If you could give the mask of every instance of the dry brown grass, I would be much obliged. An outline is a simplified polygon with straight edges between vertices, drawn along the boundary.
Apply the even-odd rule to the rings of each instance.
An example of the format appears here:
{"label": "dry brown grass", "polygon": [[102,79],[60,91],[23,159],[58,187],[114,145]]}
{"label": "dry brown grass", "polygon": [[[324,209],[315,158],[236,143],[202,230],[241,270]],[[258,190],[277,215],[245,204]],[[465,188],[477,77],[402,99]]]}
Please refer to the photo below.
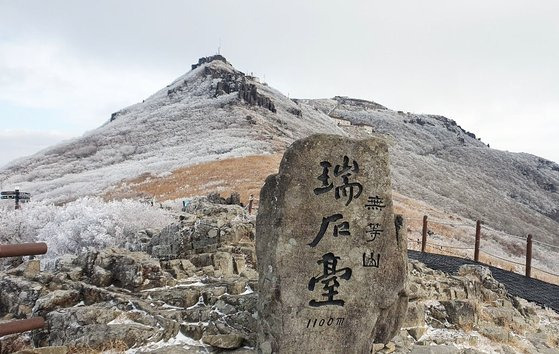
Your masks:
{"label": "dry brown grass", "polygon": [[123,182],[114,189],[105,194],[105,199],[117,199],[142,197],[153,198],[160,201],[204,195],[214,192],[218,192],[225,196],[237,191],[241,196],[241,201],[246,202],[252,193],[257,200],[266,177],[271,174],[277,173],[279,164],[281,160],[282,154],[249,156],[199,164],[175,170],[168,176],[159,178],[146,174],[134,179]]}

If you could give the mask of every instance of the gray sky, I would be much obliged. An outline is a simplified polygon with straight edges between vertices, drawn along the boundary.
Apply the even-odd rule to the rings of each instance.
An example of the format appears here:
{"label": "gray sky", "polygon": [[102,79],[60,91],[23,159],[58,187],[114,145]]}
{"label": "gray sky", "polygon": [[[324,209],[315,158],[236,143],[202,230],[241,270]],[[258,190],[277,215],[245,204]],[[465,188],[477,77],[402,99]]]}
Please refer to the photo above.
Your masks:
{"label": "gray sky", "polygon": [[443,0],[399,1],[240,1],[14,1],[0,0],[0,165],[14,158],[33,153],[55,142],[82,134],[101,125],[114,111],[142,100],[187,71],[199,57],[214,54],[221,42],[221,51],[236,68],[257,75],[290,97],[321,98],[342,95],[373,100],[395,110],[446,115],[496,149],[528,152],[559,162],[559,1],[502,1],[472,0],[463,2]]}

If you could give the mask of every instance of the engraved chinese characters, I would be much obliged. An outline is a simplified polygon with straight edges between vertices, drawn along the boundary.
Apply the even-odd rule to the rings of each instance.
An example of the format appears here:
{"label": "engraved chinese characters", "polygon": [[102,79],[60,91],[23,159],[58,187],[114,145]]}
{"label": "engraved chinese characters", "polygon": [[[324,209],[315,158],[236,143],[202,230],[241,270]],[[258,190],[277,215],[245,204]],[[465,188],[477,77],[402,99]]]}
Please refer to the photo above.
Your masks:
{"label": "engraved chinese characters", "polygon": [[334,300],[334,295],[338,294],[336,288],[340,285],[337,279],[339,274],[341,279],[349,280],[351,278],[352,270],[348,268],[345,268],[337,270],[337,261],[341,258],[336,256],[331,252],[323,255],[321,260],[318,261],[319,264],[323,264],[323,274],[318,277],[312,277],[309,282],[308,287],[309,291],[313,291],[317,282],[320,282],[324,284],[323,290],[326,292],[321,295],[327,298],[326,300],[322,301],[310,300],[309,305],[313,307],[328,305],[333,305],[344,306],[344,300]]}
{"label": "engraved chinese characters", "polygon": [[[335,198],[338,199],[342,196],[347,198],[346,206],[355,198],[359,197],[362,191],[362,185],[358,183],[349,183],[349,177],[354,173],[359,173],[359,167],[356,161],[353,161],[352,166],[349,166],[349,158],[345,155],[343,161],[343,166],[337,165],[334,170],[334,177],[341,177],[343,184],[339,185],[335,187]],[[317,178],[323,183],[322,187],[314,189],[314,193],[318,195],[327,192],[333,188],[333,183],[329,183],[329,169],[332,165],[327,161],[323,161],[319,164],[323,167],[323,173]]]}
{"label": "engraved chinese characters", "polygon": [[257,264],[259,272],[259,351],[265,353],[275,352],[284,353],[369,353],[373,342],[386,342],[396,333],[407,306],[405,287],[406,271],[406,247],[404,235],[397,234],[392,211],[391,190],[387,158],[387,146],[379,140],[352,140],[338,136],[316,135],[296,142],[286,151],[278,174],[268,178],[261,192],[256,234]]}
{"label": "engraved chinese characters", "polygon": [[[315,307],[329,305],[343,306],[345,302],[339,299],[334,300],[334,296],[338,294],[336,290],[341,284],[337,281],[339,272],[341,273],[340,278],[346,280],[351,278],[352,271],[350,268],[336,269],[339,258],[330,252],[323,255],[322,259],[317,262],[323,265],[323,274],[318,277],[313,276],[309,282],[308,289],[313,291],[317,281],[321,281],[324,285],[323,289],[325,292],[321,295],[328,300],[318,301],[313,299],[308,302],[310,306]],[[341,177],[343,184],[335,187],[335,198],[339,200],[341,196],[347,198],[345,206],[349,205],[354,199],[359,197],[363,189],[362,185],[357,182],[349,182],[351,175],[359,173],[359,165],[354,159],[350,168],[348,156],[343,156],[343,166],[337,165],[334,169],[334,177]],[[319,164],[323,169],[322,174],[316,178],[322,182],[322,186],[313,190],[316,195],[328,192],[334,187],[332,183],[329,183],[329,168],[333,165],[328,161],[323,161]],[[314,248],[322,238],[331,222],[336,222],[343,218],[342,214],[338,213],[327,217],[323,217],[319,232],[312,242],[307,245]],[[343,221],[333,227],[333,236],[336,237],[339,235],[350,236],[349,225],[349,221]]]}

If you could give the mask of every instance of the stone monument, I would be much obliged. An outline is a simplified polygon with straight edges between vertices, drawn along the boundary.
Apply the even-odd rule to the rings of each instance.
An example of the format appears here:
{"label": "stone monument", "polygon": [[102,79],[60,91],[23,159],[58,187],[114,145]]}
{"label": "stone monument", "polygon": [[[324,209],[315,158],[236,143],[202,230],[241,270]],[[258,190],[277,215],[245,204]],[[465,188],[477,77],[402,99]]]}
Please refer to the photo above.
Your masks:
{"label": "stone monument", "polygon": [[257,218],[256,247],[259,276],[259,315],[258,352],[266,353],[371,353],[372,343],[386,343],[398,332],[406,312],[408,299],[406,288],[407,268],[407,245],[401,217],[395,219],[393,214],[387,144],[379,139],[355,140],[335,135],[314,135],[293,143],[284,154],[278,173],[267,178],[260,195],[260,206]]}

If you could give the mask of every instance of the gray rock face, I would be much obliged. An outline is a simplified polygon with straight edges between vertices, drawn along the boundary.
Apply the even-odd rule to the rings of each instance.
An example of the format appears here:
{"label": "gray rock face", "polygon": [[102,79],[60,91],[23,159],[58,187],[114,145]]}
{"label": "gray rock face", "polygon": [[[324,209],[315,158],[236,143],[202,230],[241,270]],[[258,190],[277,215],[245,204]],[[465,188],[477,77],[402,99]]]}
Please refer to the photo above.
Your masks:
{"label": "gray rock face", "polygon": [[[29,350],[20,353],[50,353],[54,345],[65,345],[69,353],[134,351],[140,353],[193,353],[222,352],[217,348],[171,344],[153,351],[148,344],[176,337],[179,331],[197,342],[204,337],[216,345],[224,345],[227,339],[231,345],[242,340],[241,347],[230,353],[250,353],[256,345],[256,334],[259,323],[256,312],[257,294],[246,290],[257,289],[250,277],[258,275],[252,268],[246,268],[241,276],[235,275],[219,278],[201,277],[203,270],[185,260],[167,261],[196,273],[196,277],[183,280],[178,286],[158,288],[134,292],[115,286],[104,288],[95,286],[93,278],[79,276],[75,280],[76,270],[72,262],[76,256],[59,261],[55,274],[44,270],[29,280],[22,270],[27,268],[24,262],[17,275],[0,272],[0,323],[20,318],[43,316],[49,324],[42,331],[0,337],[0,354]],[[556,353],[559,346],[559,314],[524,300],[511,297],[502,285],[496,282],[487,268],[467,265],[460,268],[457,275],[450,275],[430,269],[415,260],[408,264],[408,280],[411,299],[402,329],[390,342],[373,344],[374,353],[422,353],[426,352],[469,354],[491,351],[502,353]],[[40,349],[30,349],[34,346],[50,346]],[[24,298],[17,300],[17,290]],[[18,307],[13,302],[21,301]],[[472,321],[463,321],[468,316]]]}
{"label": "gray rock face", "polygon": [[217,60],[227,63],[227,62],[226,58],[221,55],[217,54],[212,56],[199,58],[198,63],[192,65],[192,70],[193,70],[202,65],[206,63],[208,63]]}
{"label": "gray rock face", "polygon": [[243,338],[239,336],[228,334],[224,334],[220,335],[208,335],[201,338],[203,342],[217,348],[228,349],[235,349],[240,347],[243,341]]}
{"label": "gray rock face", "polygon": [[116,286],[130,290],[140,290],[168,285],[173,285],[174,281],[170,275],[162,270],[159,262],[143,252],[132,252],[122,249],[115,248],[111,249],[105,249],[100,252],[96,252],[86,253],[81,255],[72,262],[76,265],[82,267],[83,275],[88,276],[95,285],[105,287],[112,284]]}
{"label": "gray rock face", "polygon": [[388,164],[388,150],[385,143],[376,139],[354,140],[332,135],[316,135],[295,142],[285,153],[278,174],[268,177],[260,195],[260,209],[258,214],[256,244],[259,276],[259,300],[258,307],[261,325],[259,332],[259,352],[279,352],[370,353],[373,342],[388,342],[398,331],[406,311],[408,299],[406,291],[406,238],[396,230],[392,208],[391,187]]}
{"label": "gray rock face", "polygon": [[[202,198],[192,201],[190,205],[184,209],[179,221],[166,227],[158,234],[153,236],[146,245],[145,249],[149,254],[162,260],[187,259],[199,254],[206,254],[224,250],[229,246],[242,246],[243,242],[254,240],[254,225],[248,220],[242,207],[238,205],[229,205],[217,203],[233,203],[236,198],[233,194],[228,200],[221,198],[217,193],[206,198]],[[191,261],[197,266],[202,266],[195,260]],[[212,264],[209,259],[205,265]]]}

